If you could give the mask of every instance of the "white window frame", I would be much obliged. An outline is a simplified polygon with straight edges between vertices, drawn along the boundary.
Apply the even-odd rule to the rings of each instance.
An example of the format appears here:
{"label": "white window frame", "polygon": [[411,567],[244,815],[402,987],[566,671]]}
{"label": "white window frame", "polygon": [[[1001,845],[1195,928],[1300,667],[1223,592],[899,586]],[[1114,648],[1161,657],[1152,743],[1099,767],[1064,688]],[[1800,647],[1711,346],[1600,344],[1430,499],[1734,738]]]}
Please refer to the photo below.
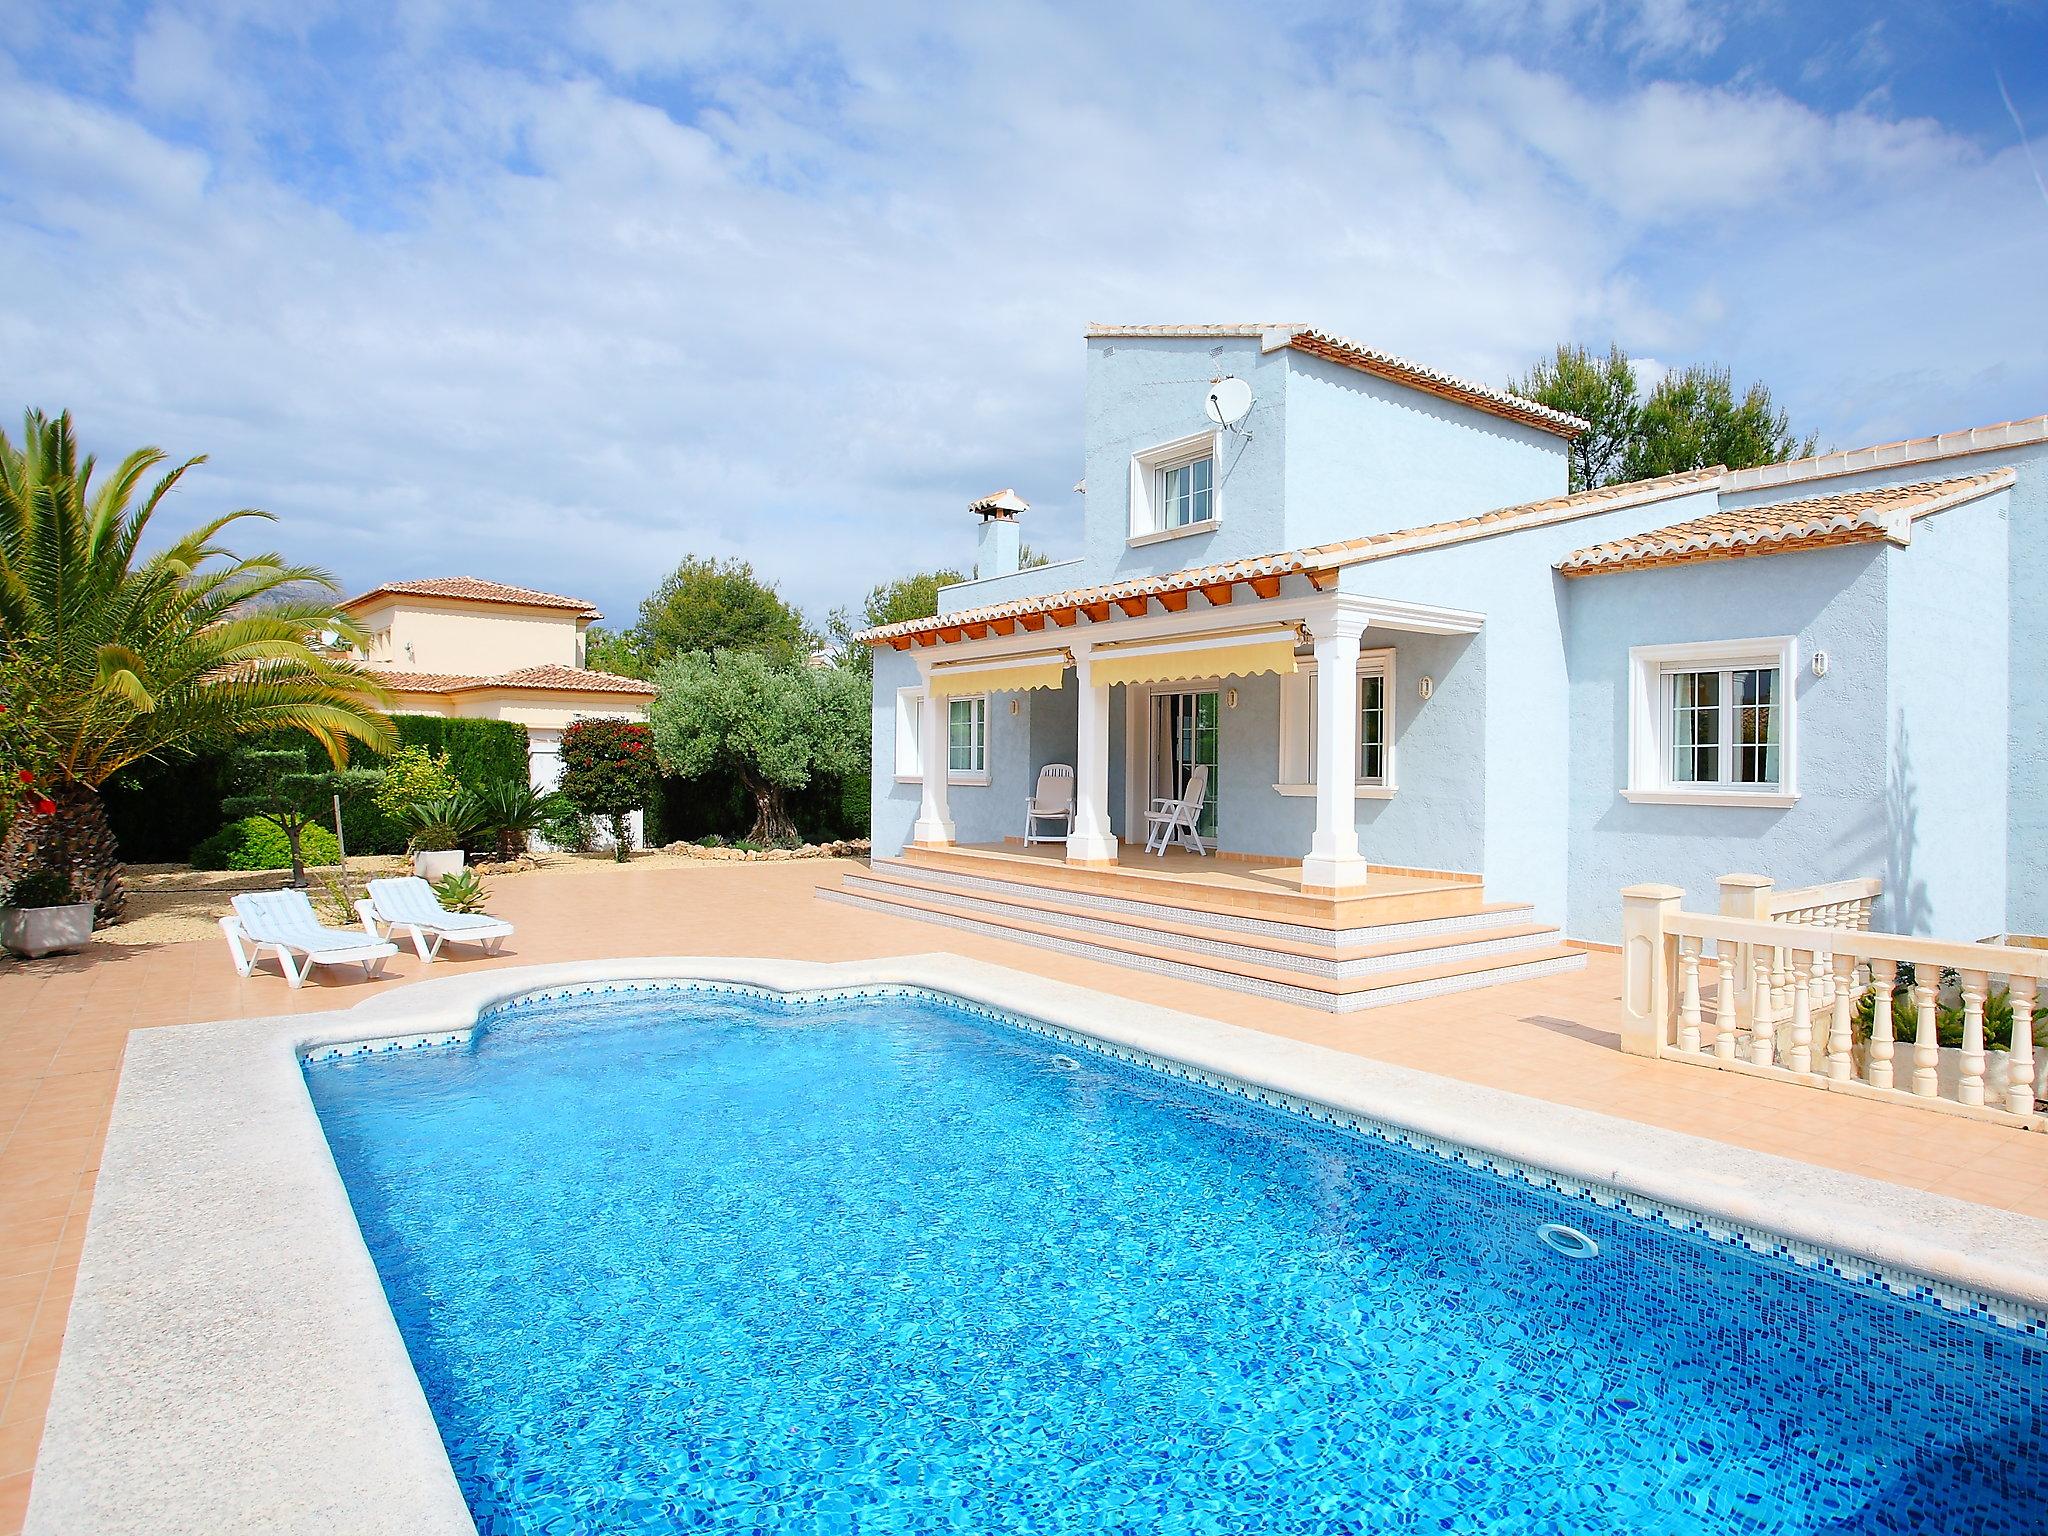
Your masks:
{"label": "white window frame", "polygon": [[922,783],[920,740],[925,690],[920,687],[903,687],[896,691],[894,746],[894,777],[898,783]]}
{"label": "white window frame", "polygon": [[[990,727],[992,718],[989,707],[989,694],[953,694],[945,700],[947,728],[943,750],[947,753],[949,785],[984,786],[990,783]],[[979,741],[981,766],[977,769],[955,769],[951,767],[951,743],[950,720],[952,707],[957,704],[979,705],[981,728]]]}
{"label": "white window frame", "polygon": [[[1313,658],[1299,660],[1295,674],[1281,678],[1275,793],[1291,797],[1311,797],[1315,794],[1314,759],[1315,679],[1319,669]],[[1382,775],[1377,780],[1358,779],[1353,786],[1356,800],[1392,799],[1397,791],[1397,651],[1391,647],[1361,650],[1355,671],[1359,679],[1373,674],[1383,678],[1383,713],[1386,727],[1382,748]],[[1358,695],[1354,690],[1353,712],[1361,710]]]}
{"label": "white window frame", "polygon": [[[1223,515],[1220,454],[1221,430],[1208,430],[1156,445],[1131,455],[1128,544],[1141,545],[1206,534],[1221,526]],[[1172,529],[1160,526],[1160,489],[1165,471],[1205,457],[1211,460],[1210,502],[1211,514],[1207,519]]]}
{"label": "white window frame", "polygon": [[[1631,803],[1785,809],[1797,803],[1797,636],[1632,647],[1629,653],[1629,775],[1621,796]],[[1674,783],[1670,774],[1670,717],[1666,678],[1673,672],[1742,670],[1748,668],[1777,668],[1779,675],[1779,724],[1780,780],[1775,789],[1727,784]],[[1731,733],[1723,731],[1722,752],[1735,750]],[[1733,711],[1733,700],[1724,700],[1723,711]]]}

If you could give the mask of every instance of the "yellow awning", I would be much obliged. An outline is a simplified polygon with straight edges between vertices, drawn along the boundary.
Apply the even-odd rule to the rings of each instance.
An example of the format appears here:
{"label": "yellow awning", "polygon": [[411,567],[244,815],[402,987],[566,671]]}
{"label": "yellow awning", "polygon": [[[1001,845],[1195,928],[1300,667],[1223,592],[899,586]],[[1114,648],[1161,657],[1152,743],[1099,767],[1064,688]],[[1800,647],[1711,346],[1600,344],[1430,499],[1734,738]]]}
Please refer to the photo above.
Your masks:
{"label": "yellow awning", "polygon": [[1003,691],[1019,691],[1060,688],[1069,662],[1064,652],[1011,658],[979,665],[961,664],[933,668],[929,678],[930,691],[935,698]]}
{"label": "yellow awning", "polygon": [[1250,676],[1264,673],[1291,674],[1297,670],[1295,632],[1288,630],[1259,635],[1243,634],[1174,646],[1148,646],[1125,653],[1113,648],[1095,653],[1091,677],[1096,685],[1186,681],[1213,677]]}

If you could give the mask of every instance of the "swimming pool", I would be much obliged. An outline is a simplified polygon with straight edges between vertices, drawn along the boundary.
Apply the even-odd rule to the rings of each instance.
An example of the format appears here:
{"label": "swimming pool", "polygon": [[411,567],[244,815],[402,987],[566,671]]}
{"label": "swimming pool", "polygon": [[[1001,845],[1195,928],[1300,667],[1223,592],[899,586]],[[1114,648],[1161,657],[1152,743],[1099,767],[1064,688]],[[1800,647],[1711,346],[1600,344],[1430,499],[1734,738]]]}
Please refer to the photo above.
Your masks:
{"label": "swimming pool", "polygon": [[[788,1001],[735,990],[542,1000],[496,1011],[470,1044],[311,1064],[311,1092],[459,1479],[482,1532],[935,1531],[2033,1532],[2047,1503],[2048,1349],[2042,1338],[1131,1065],[926,995]],[[1540,1240],[1546,1222],[1590,1236],[1599,1255],[1575,1259]]]}

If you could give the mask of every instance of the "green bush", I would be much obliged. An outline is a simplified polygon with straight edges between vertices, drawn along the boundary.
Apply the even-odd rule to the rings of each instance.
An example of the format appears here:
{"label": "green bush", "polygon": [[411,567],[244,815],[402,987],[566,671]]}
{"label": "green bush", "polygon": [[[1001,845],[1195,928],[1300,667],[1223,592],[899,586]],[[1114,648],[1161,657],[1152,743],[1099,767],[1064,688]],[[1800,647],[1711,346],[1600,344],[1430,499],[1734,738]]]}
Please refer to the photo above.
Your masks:
{"label": "green bush", "polygon": [[[290,849],[283,831],[275,823],[252,817],[228,824],[191,851],[191,862],[197,870],[267,870],[291,868]],[[326,865],[336,863],[340,852],[333,834],[323,828],[309,826],[302,835],[303,852],[307,865]]]}
{"label": "green bush", "polygon": [[553,795],[537,829],[541,838],[553,849],[572,852],[588,852],[594,840],[591,821],[563,796]]}

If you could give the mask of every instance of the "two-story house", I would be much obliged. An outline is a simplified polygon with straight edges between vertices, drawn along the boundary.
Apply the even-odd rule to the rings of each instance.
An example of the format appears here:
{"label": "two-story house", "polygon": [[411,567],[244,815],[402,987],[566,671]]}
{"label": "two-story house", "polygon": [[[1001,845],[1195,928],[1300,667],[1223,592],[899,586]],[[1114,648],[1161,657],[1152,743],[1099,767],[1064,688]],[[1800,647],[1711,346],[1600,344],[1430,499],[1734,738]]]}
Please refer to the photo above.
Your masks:
{"label": "two-story house", "polygon": [[585,631],[603,615],[584,600],[467,576],[387,582],[340,605],[369,635],[359,657],[395,696],[393,708],[411,714],[507,720],[526,727],[532,784],[552,788],[561,777],[560,745],[563,730],[577,719],[607,717],[644,720],[655,690],[642,681],[585,667]]}
{"label": "two-story house", "polygon": [[[1623,884],[1665,881],[1712,905],[1718,876],[1754,870],[1787,885],[1876,877],[1883,925],[1956,937],[2048,934],[2043,748],[2048,627],[2029,596],[2048,547],[2048,417],[1736,472],[1709,469],[1567,495],[1566,445],[1584,424],[1535,403],[1305,326],[1098,326],[1088,333],[1083,551],[1061,565],[1015,569],[1022,499],[1009,492],[972,504],[982,539],[975,579],[944,590],[937,617],[875,629],[874,872],[837,896],[1156,969],[1211,968],[1222,983],[1345,1010],[1572,966],[1572,942],[1613,943]],[[1074,816],[1063,841],[1026,844],[1025,806],[1049,764],[1072,769]],[[1185,794],[1200,769],[1201,806],[1164,857],[1141,854],[1151,817]]]}

